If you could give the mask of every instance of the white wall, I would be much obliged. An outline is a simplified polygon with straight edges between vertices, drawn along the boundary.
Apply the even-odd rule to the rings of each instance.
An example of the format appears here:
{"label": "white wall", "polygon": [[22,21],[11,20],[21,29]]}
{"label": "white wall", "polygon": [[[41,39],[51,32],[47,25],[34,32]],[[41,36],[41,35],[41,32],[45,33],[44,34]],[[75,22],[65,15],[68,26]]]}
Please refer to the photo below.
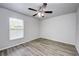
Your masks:
{"label": "white wall", "polygon": [[43,20],[41,22],[41,31],[40,36],[43,38],[45,38],[57,41],[66,43],[71,44],[73,44],[74,46],[75,42],[76,28],[76,13],[72,13],[68,14],[55,17],[49,19]]}
{"label": "white wall", "polygon": [[79,7],[77,11],[77,16],[76,27],[76,46],[78,53],[79,51]]}
{"label": "white wall", "polygon": [[[22,43],[27,42],[34,39],[38,38],[39,34],[39,20],[35,19],[31,17],[22,15],[8,10],[6,9],[0,8],[0,50],[3,49],[17,45]],[[13,40],[9,40],[9,17],[12,17],[22,19],[24,20],[24,25],[25,27],[24,26],[25,31],[24,32],[25,34],[24,39]]]}

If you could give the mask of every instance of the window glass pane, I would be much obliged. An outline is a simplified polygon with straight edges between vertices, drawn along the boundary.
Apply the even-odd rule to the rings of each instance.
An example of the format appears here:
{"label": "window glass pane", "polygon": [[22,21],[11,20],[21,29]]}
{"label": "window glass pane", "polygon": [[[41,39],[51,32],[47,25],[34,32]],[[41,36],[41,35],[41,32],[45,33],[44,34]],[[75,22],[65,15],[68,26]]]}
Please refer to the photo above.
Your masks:
{"label": "window glass pane", "polygon": [[10,40],[18,39],[19,38],[23,38],[24,36],[24,24],[23,20],[14,18],[10,18],[9,21],[9,36]]}

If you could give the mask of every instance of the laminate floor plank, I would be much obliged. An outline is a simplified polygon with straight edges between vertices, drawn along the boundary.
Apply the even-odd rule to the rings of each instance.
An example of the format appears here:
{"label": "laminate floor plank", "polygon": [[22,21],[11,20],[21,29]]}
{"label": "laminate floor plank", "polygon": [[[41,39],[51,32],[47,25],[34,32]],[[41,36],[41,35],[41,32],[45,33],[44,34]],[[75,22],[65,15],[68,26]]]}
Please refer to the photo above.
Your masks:
{"label": "laminate floor plank", "polygon": [[67,44],[54,41],[46,39],[40,38],[41,39],[37,39],[23,44],[10,48],[0,51],[0,56],[78,56],[79,55],[75,47],[75,46]]}

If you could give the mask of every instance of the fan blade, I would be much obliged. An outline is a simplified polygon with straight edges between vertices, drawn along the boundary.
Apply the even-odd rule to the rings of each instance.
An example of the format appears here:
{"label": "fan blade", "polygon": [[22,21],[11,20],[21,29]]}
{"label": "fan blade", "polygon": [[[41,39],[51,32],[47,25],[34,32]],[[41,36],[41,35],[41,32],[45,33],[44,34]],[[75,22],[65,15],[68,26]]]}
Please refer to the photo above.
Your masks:
{"label": "fan blade", "polygon": [[32,16],[35,16],[39,13],[37,13]]}
{"label": "fan blade", "polygon": [[46,13],[54,13],[51,11],[43,11]]}
{"label": "fan blade", "polygon": [[43,3],[44,6],[48,5],[46,4],[48,3]]}
{"label": "fan blade", "polygon": [[38,11],[32,8],[27,8],[30,10],[36,11]]}

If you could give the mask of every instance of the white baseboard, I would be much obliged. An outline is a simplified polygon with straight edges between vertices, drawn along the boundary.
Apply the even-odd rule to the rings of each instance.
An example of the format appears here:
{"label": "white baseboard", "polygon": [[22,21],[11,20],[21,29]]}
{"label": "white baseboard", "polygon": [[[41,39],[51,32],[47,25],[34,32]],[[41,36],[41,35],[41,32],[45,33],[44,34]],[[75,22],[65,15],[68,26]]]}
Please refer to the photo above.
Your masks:
{"label": "white baseboard", "polygon": [[50,36],[45,36],[43,35],[39,37],[51,40],[56,41],[63,43],[64,43],[72,45],[76,45],[75,44],[67,42],[57,40]]}
{"label": "white baseboard", "polygon": [[[25,42],[22,42],[15,45],[10,46],[3,48],[0,49],[0,52],[1,50],[8,49],[8,48],[14,47],[14,46],[20,45],[20,44],[26,43],[26,42],[29,42],[33,40],[38,39],[39,38],[49,39],[49,40],[52,40],[55,41],[53,38],[50,38],[50,37],[41,37],[41,36],[37,38],[34,38],[29,40]],[[61,43],[66,43],[66,44],[69,44],[69,43],[66,43],[66,42],[61,42],[61,41],[58,41],[58,42],[61,42]],[[79,53],[79,49],[76,47]],[[70,45],[73,45],[73,44],[70,44]],[[56,40],[57,41],[57,40]]]}
{"label": "white baseboard", "polygon": [[79,52],[79,45],[74,46],[76,47],[78,54]]}
{"label": "white baseboard", "polygon": [[23,42],[10,46],[2,48],[0,48],[0,51],[3,50],[16,46],[17,46],[24,43],[29,42],[33,40],[37,39],[39,38],[34,38],[36,39],[31,39],[25,42]]}

